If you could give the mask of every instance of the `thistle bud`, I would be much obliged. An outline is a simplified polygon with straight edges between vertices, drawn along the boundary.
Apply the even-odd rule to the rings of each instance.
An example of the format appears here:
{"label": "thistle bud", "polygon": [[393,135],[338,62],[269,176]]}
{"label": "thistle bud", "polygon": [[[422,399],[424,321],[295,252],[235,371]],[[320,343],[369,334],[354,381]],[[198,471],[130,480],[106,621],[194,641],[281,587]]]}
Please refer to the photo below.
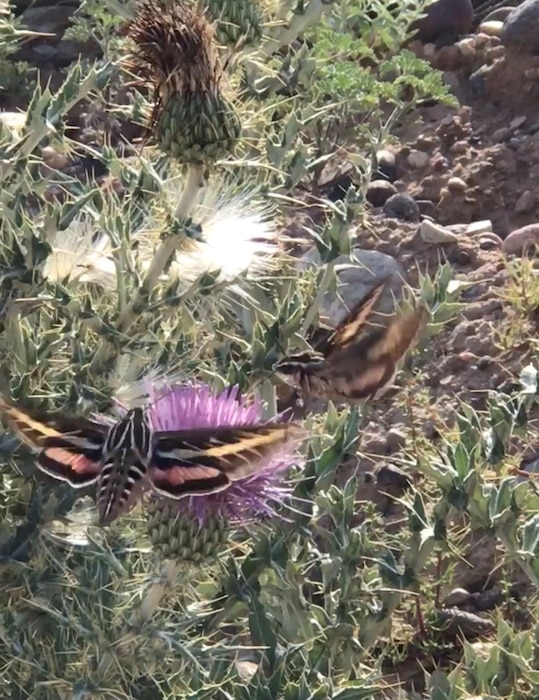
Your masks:
{"label": "thistle bud", "polygon": [[138,7],[137,14],[127,28],[127,34],[137,46],[129,66],[154,88],[155,104],[150,122],[150,129],[161,149],[171,157],[190,165],[204,164],[222,157],[232,150],[240,132],[240,121],[232,105],[223,95],[221,89],[222,72],[214,36],[214,29],[197,5],[163,4],[156,0],[143,0]]}
{"label": "thistle bud", "polygon": [[216,20],[216,36],[219,42],[225,45],[235,46],[240,40],[244,46],[255,43],[261,39],[262,33],[261,27],[262,23],[262,18],[258,4],[255,0],[205,0],[210,15]]}
{"label": "thistle bud", "polygon": [[190,511],[183,512],[178,506],[178,502],[155,495],[151,495],[148,502],[146,527],[148,536],[153,547],[163,558],[180,560],[197,564],[215,557],[225,547],[229,537],[229,523],[217,513],[207,516],[203,520],[195,519]]}

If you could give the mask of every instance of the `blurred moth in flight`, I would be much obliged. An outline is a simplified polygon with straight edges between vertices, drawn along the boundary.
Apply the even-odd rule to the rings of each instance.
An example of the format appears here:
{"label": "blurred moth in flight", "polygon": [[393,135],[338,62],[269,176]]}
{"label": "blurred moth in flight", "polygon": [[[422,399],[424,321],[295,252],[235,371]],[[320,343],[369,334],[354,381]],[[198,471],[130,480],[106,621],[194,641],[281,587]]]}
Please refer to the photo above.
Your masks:
{"label": "blurred moth in flight", "polygon": [[146,488],[172,499],[180,499],[187,496],[205,495],[226,489],[232,482],[245,478],[256,472],[268,454],[286,442],[300,436],[302,430],[297,424],[273,422],[254,425],[157,432],[152,429],[148,409],[133,408],[117,421],[101,422],[59,414],[30,414],[0,398],[0,414],[16,435],[36,453],[37,465],[41,471],[76,488],[83,488],[95,484],[100,525],[108,524],[131,507]]}
{"label": "blurred moth in flight", "polygon": [[319,345],[316,354],[308,352],[288,356],[275,365],[274,370],[306,397],[343,402],[355,402],[381,396],[393,383],[401,361],[412,346],[428,317],[428,312],[423,306],[418,309],[398,310],[383,325],[370,323],[377,303],[384,289],[387,277],[376,284],[346,316],[326,341]]}

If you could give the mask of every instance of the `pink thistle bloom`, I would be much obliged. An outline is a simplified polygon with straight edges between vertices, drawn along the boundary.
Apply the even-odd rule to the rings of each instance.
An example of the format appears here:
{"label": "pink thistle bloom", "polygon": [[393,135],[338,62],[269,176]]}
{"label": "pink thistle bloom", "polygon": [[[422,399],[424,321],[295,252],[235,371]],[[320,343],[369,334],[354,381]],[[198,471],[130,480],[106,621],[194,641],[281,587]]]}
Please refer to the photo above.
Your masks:
{"label": "pink thistle bloom", "polygon": [[[291,494],[291,487],[286,482],[286,475],[292,465],[302,466],[304,460],[297,450],[299,444],[295,441],[280,446],[267,459],[256,472],[245,478],[231,483],[225,490],[216,493],[184,497],[176,501],[178,512],[185,516],[190,513],[202,524],[206,516],[219,515],[233,524],[243,524],[275,515],[276,510]],[[262,403],[256,399],[248,399],[240,395],[237,386],[219,393],[204,384],[189,386],[148,382],[148,414],[154,431],[169,431],[240,426],[252,426],[262,423]],[[174,503],[173,499],[167,499],[168,503]]]}

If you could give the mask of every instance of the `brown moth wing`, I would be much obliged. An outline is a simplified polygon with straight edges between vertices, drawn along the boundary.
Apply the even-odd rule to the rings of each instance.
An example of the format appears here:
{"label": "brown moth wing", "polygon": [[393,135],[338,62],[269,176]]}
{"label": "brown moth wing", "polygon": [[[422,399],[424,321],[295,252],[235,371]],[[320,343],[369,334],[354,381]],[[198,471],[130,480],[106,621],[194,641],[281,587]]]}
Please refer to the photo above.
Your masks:
{"label": "brown moth wing", "polygon": [[179,498],[191,494],[210,493],[224,489],[233,481],[245,478],[256,472],[260,465],[272,452],[288,442],[299,440],[305,433],[299,425],[292,423],[269,423],[252,426],[236,426],[224,428],[163,432],[155,434],[156,446],[149,473],[150,479],[155,489],[174,498]]}
{"label": "brown moth wing", "polygon": [[322,365],[319,370],[313,370],[310,385],[311,393],[323,394],[325,398],[331,397],[349,400],[359,400],[373,396],[390,386],[396,376],[398,363],[411,347],[420,329],[428,317],[428,313],[425,308],[395,315],[386,328],[378,327],[355,343],[349,345],[342,350],[334,352]]}
{"label": "brown moth wing", "polygon": [[333,352],[343,350],[356,340],[363,330],[377,303],[390,276],[386,276],[376,283],[369,291],[345,317],[325,343],[316,348],[318,352],[320,352],[328,359]]}
{"label": "brown moth wing", "polygon": [[93,439],[97,441],[103,440],[108,432],[108,427],[84,418],[66,416],[61,414],[29,413],[22,410],[0,398],[0,416],[5,419],[10,428],[26,445],[35,450],[41,450],[47,438],[64,438],[68,441],[69,436]]}
{"label": "brown moth wing", "polygon": [[367,361],[376,361],[387,356],[391,357],[396,364],[413,345],[419,333],[427,321],[429,316],[428,310],[423,306],[418,309],[411,309],[397,314],[393,317],[380,341],[371,345],[366,354]]}

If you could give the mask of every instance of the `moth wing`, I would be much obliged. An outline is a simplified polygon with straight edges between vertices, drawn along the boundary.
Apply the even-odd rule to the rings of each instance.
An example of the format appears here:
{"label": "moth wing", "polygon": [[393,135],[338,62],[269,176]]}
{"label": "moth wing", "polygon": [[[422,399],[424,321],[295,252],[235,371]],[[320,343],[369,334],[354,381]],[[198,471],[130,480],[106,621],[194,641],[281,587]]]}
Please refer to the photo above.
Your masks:
{"label": "moth wing", "polygon": [[427,321],[429,315],[428,311],[424,306],[417,309],[412,309],[399,313],[394,316],[381,337],[378,342],[372,344],[366,354],[367,361],[377,361],[384,357],[390,357],[396,364],[413,345],[419,333]]}
{"label": "moth wing", "polygon": [[360,301],[346,316],[331,335],[326,342],[316,349],[328,358],[335,351],[343,350],[356,340],[363,330],[376,305],[390,276],[386,276],[376,283],[371,289]]}
{"label": "moth wing", "polygon": [[91,485],[97,481],[101,471],[101,465],[100,460],[93,460],[80,453],[73,452],[63,447],[58,447],[50,446],[45,448],[38,454],[38,466],[41,471],[58,480],[65,481],[75,488],[82,488]]}
{"label": "moth wing", "polygon": [[71,417],[60,414],[28,413],[0,399],[0,414],[6,421],[15,434],[28,446],[36,451],[42,448],[47,438],[86,438],[95,444],[104,443],[109,427],[81,417]]}
{"label": "moth wing", "polygon": [[154,454],[149,471],[150,480],[157,491],[174,498],[180,498],[187,495],[207,494],[225,489],[233,481],[245,478],[256,472],[265,459],[275,450],[291,441],[299,439],[304,432],[298,425],[290,423],[270,423],[252,426],[238,426],[223,428],[165,432],[156,433]]}
{"label": "moth wing", "polygon": [[29,414],[0,398],[0,413],[13,431],[24,443],[34,451],[39,453],[37,459],[38,466],[41,470],[54,478],[70,483],[73,487],[83,487],[95,482],[99,476],[101,455],[108,431],[108,427],[83,418],[70,417],[59,414]]}
{"label": "moth wing", "polygon": [[349,400],[359,400],[371,397],[390,384],[394,380],[399,362],[412,345],[428,317],[428,311],[424,308],[399,313],[394,316],[387,327],[377,327],[354,343],[349,344],[343,348],[335,351],[320,368],[316,374],[325,385],[337,396]]}

